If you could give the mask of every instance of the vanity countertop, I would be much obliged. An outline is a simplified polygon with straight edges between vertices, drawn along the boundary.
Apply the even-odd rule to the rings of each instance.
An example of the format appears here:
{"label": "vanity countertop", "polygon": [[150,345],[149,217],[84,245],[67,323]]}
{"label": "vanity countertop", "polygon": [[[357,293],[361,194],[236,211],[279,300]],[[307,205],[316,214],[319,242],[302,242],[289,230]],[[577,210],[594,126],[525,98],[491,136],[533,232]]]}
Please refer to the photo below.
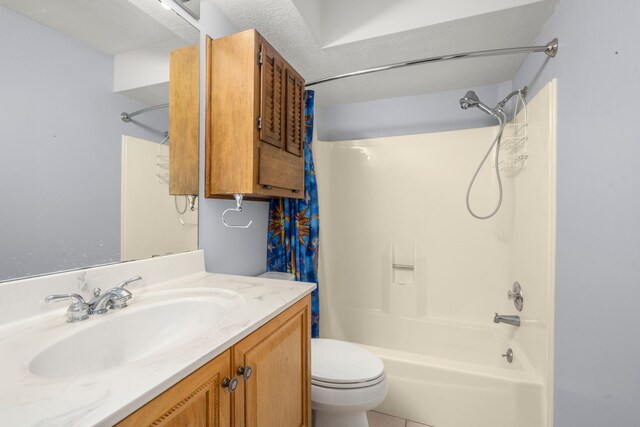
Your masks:
{"label": "vanity countertop", "polygon": [[[3,425],[20,426],[69,426],[110,425],[122,419],[255,330],[315,289],[316,284],[200,272],[139,288],[131,286],[133,298],[127,308],[74,324],[66,323],[65,315],[66,303],[50,312],[0,325],[0,410]],[[227,313],[194,339],[189,340],[168,351],[160,351],[103,371],[52,378],[35,375],[30,367],[34,359],[40,352],[66,337],[121,315],[139,310],[146,305],[167,303],[172,298],[199,293],[215,295],[228,309]],[[99,355],[100,347],[94,352]]]}

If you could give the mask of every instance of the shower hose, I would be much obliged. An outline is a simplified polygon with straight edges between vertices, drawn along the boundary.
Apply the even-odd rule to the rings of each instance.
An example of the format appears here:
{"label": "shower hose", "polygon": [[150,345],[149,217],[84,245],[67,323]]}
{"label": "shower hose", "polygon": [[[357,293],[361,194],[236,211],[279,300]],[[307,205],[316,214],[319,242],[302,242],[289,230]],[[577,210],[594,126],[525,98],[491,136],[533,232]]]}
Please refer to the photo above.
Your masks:
{"label": "shower hose", "polygon": [[[466,206],[469,213],[474,217],[478,219],[488,219],[492,217],[497,213],[501,206],[503,198],[503,189],[499,165],[499,160],[500,142],[502,134],[506,125],[507,119],[505,113],[498,109],[496,117],[500,125],[498,133],[478,166],[469,184],[466,195]],[[496,148],[495,161],[495,168],[499,191],[499,198],[496,206],[490,214],[483,216],[476,214],[471,207],[470,202],[470,193],[477,177],[484,164],[494,148]]]}

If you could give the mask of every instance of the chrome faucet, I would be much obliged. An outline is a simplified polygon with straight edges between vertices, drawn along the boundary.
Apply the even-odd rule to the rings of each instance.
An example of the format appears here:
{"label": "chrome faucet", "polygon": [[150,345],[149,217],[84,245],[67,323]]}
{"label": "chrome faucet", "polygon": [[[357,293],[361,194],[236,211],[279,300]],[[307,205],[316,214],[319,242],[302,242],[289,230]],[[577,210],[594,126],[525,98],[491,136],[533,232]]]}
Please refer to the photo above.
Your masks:
{"label": "chrome faucet", "polygon": [[119,296],[113,290],[109,290],[102,294],[100,288],[95,288],[93,291],[93,298],[89,302],[89,315],[100,315],[106,313],[110,307],[112,303],[118,300]]}
{"label": "chrome faucet", "polygon": [[105,313],[110,309],[120,309],[126,307],[128,302],[132,297],[132,293],[125,288],[129,283],[143,279],[139,276],[135,276],[120,283],[102,294],[100,288],[93,289],[93,296],[87,304],[82,296],[76,293],[55,295],[49,295],[43,301],[48,304],[54,302],[71,300],[72,302],[67,311],[67,322],[73,323],[87,319],[91,315],[100,315]]}
{"label": "chrome faucet", "polygon": [[500,315],[496,312],[494,318],[494,323],[504,323],[518,327],[519,327],[521,322],[520,320],[520,316],[516,315]]}

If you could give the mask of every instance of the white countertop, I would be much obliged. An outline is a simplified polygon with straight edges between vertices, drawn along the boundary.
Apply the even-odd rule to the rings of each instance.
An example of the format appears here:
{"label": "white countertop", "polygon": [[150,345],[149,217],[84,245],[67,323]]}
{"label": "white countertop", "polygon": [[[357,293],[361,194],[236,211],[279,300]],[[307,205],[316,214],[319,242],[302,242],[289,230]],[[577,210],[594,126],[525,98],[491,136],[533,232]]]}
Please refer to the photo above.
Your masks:
{"label": "white countertop", "polygon": [[[315,284],[199,272],[156,284],[149,284],[139,289],[132,285],[133,298],[127,308],[74,324],[66,323],[65,312],[67,304],[62,303],[56,310],[0,325],[0,412],[3,426],[68,426],[111,425],[119,421],[258,328],[315,289]],[[32,373],[28,367],[34,357],[57,340],[118,316],[175,298],[177,289],[186,294],[202,292],[220,296],[229,312],[201,334],[173,349],[156,353],[126,364],[96,373],[67,376],[60,378],[45,378]]]}

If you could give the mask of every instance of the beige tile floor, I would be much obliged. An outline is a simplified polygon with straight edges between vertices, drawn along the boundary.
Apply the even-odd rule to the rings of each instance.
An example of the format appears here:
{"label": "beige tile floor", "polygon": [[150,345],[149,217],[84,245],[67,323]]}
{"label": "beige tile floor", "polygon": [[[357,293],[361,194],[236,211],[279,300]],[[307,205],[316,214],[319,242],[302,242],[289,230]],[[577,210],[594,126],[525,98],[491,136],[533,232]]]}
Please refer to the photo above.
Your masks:
{"label": "beige tile floor", "polygon": [[431,427],[424,424],[420,424],[415,422],[392,416],[378,412],[370,411],[366,414],[368,415],[369,427]]}

